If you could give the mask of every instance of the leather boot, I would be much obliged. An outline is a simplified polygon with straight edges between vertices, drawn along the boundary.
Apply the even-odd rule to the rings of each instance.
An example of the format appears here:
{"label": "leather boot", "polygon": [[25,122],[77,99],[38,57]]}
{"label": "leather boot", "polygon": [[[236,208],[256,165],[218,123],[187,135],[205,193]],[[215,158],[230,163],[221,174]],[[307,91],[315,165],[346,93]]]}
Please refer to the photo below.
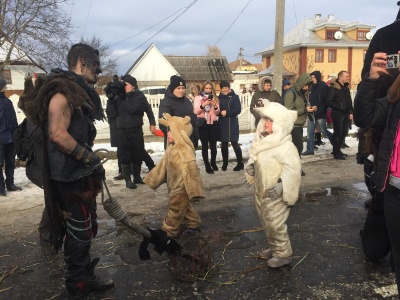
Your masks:
{"label": "leather boot", "polygon": [[134,189],[137,188],[136,184],[133,183],[131,179],[131,171],[132,173],[131,165],[129,164],[125,165],[121,165],[122,171],[124,175],[124,178],[126,183],[126,187],[130,189]]}
{"label": "leather boot", "polygon": [[224,148],[221,147],[221,152],[223,159],[222,171],[226,171],[227,170],[228,162],[229,153],[228,151],[228,147]]}
{"label": "leather boot", "polygon": [[209,174],[214,174],[213,168],[211,166],[209,162],[210,161],[204,161],[206,172]]}
{"label": "leather boot", "polygon": [[233,171],[239,171],[244,169],[244,165],[242,156],[242,152],[240,147],[235,147],[234,150],[237,160],[237,164],[233,169]]}
{"label": "leather boot", "polygon": [[141,163],[139,164],[133,164],[133,168],[134,182],[136,184],[144,184],[143,180],[140,175],[141,173]]}

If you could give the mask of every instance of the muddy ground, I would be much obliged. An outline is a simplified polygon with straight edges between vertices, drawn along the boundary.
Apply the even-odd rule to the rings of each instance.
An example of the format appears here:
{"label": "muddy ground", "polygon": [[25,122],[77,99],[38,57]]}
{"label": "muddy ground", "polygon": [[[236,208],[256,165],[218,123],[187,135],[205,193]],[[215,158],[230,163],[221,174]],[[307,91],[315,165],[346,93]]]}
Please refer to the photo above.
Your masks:
{"label": "muddy ground", "polygon": [[[142,262],[136,253],[142,237],[114,222],[99,204],[99,233],[92,243],[91,255],[102,257],[97,270],[100,276],[114,279],[115,288],[105,292],[91,295],[90,299],[313,299],[390,299],[395,296],[394,287],[395,280],[387,258],[378,263],[367,261],[362,251],[359,233],[366,215],[364,201],[370,197],[364,185],[362,170],[353,157],[341,162],[327,156],[326,160],[304,163],[303,168],[306,174],[302,179],[301,195],[298,202],[292,210],[288,221],[289,233],[294,251],[292,265],[278,269],[268,269],[265,260],[255,257],[256,252],[268,247],[255,209],[253,189],[245,187],[243,172],[233,172],[231,164],[226,172],[219,171],[210,176],[201,169],[207,192],[207,199],[194,203],[203,221],[205,236],[211,249],[211,271],[194,282],[185,282],[174,278],[168,269],[169,259],[152,251],[152,261]],[[48,246],[40,242],[37,229],[43,208],[42,191],[38,188],[32,190],[32,199],[20,199],[15,192],[12,200],[0,201],[0,299],[63,299],[67,297],[63,280],[64,266],[62,253],[54,254]],[[109,174],[108,184],[113,195],[121,204],[132,220],[144,226],[160,227],[166,211],[167,192],[165,185],[155,192],[142,185],[136,190],[127,190],[123,182],[110,180],[114,174]]]}

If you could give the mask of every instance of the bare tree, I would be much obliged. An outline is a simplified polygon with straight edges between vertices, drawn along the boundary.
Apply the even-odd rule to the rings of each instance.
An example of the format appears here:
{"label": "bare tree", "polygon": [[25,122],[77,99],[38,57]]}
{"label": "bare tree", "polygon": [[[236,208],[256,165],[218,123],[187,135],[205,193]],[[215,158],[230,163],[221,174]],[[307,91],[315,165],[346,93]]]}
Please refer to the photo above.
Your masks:
{"label": "bare tree", "polygon": [[0,0],[0,47],[5,55],[4,59],[0,64],[0,74],[2,74],[5,66],[19,60],[34,58],[38,64],[45,68],[60,67],[62,64],[63,54],[70,43],[71,24],[70,18],[63,10],[62,5],[68,3],[68,0]]}
{"label": "bare tree", "polygon": [[87,44],[91,46],[95,49],[99,50],[101,67],[102,71],[101,76],[98,81],[97,86],[103,86],[112,79],[112,74],[116,74],[118,66],[117,59],[118,58],[112,57],[111,49],[110,45],[103,44],[101,38],[94,36],[90,39],[84,39],[82,36],[80,42]]}
{"label": "bare tree", "polygon": [[221,56],[222,54],[221,49],[220,51],[219,47],[215,46],[207,45],[207,52],[206,56]]}

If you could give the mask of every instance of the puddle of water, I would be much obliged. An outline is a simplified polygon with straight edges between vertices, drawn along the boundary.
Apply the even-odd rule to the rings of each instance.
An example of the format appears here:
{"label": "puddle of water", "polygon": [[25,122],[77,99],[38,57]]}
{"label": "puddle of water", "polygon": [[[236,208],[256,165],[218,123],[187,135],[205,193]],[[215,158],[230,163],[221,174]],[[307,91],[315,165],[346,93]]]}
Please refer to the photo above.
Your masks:
{"label": "puddle of water", "polygon": [[305,198],[314,198],[326,196],[337,196],[344,192],[345,192],[346,189],[339,187],[327,187],[323,190],[317,191],[318,192],[313,192],[303,193],[302,197],[303,196]]}
{"label": "puddle of water", "polygon": [[363,182],[359,182],[361,183],[352,184],[352,186],[361,191],[368,192],[369,194],[368,189],[365,183]]}

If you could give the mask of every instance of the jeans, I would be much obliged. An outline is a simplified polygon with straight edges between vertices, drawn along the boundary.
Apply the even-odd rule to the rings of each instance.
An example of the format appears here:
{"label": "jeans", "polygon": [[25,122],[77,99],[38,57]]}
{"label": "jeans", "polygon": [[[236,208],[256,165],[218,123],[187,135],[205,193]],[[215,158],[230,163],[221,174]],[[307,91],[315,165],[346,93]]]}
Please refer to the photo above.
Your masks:
{"label": "jeans", "polygon": [[0,187],[4,189],[4,178],[2,170],[4,163],[5,165],[5,176],[6,178],[5,182],[8,187],[14,184],[14,179],[15,157],[15,152],[14,143],[12,142],[13,143],[4,144],[0,144]]}
{"label": "jeans", "polygon": [[314,122],[308,118],[307,123],[307,152],[311,153],[314,152],[315,141],[314,136],[314,131],[317,124],[323,134],[328,137],[328,138],[332,145],[332,138],[333,134],[329,131],[328,130],[326,126],[326,119],[316,119],[315,122]]}
{"label": "jeans", "polygon": [[217,150],[217,134],[218,126],[217,122],[212,123],[214,124],[204,124],[202,127],[198,128],[200,139],[202,146],[202,156],[205,166],[209,166],[209,163],[208,150],[210,147],[211,153],[211,163],[215,164],[216,160]]}
{"label": "jeans", "polygon": [[292,137],[292,141],[293,143],[296,147],[300,157],[303,150],[303,127],[297,126],[299,127],[293,127],[293,129],[291,133]]}

